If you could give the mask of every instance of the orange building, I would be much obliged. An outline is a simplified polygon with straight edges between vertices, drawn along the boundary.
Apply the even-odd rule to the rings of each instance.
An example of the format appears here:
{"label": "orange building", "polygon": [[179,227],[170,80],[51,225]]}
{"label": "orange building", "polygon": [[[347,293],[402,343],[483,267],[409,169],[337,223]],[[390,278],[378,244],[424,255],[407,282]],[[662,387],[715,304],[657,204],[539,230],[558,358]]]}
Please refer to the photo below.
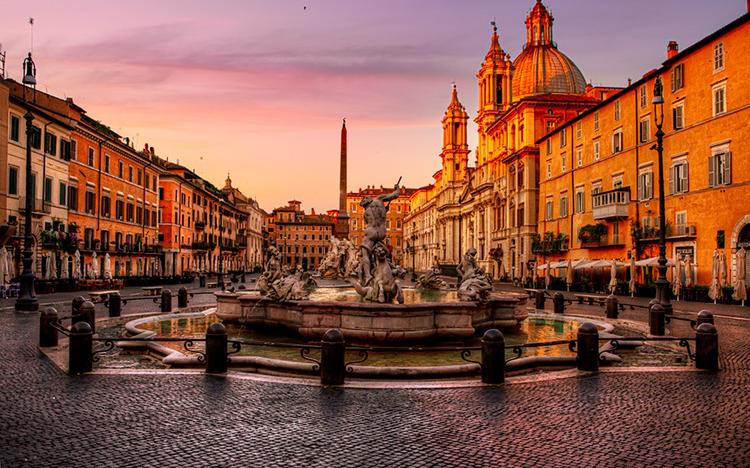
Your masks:
{"label": "orange building", "polygon": [[[158,207],[157,193],[159,169],[155,164],[151,153],[139,153],[131,147],[127,138],[123,138],[105,125],[91,118],[78,108],[82,112],[72,136],[73,145],[68,188],[68,219],[71,230],[77,230],[80,243],[84,276],[103,276],[105,265],[103,255],[110,254],[110,272],[113,276],[152,275],[159,272],[160,250],[158,244],[157,215]],[[99,257],[99,272],[91,271],[94,251]]]}
{"label": "orange building", "polygon": [[716,249],[726,254],[731,279],[736,267],[732,259],[737,248],[750,248],[750,210],[745,200],[750,199],[750,159],[742,157],[742,149],[750,145],[750,89],[746,86],[750,63],[744,59],[750,51],[750,14],[746,14],[680,52],[676,43],[669,43],[666,61],[623,90],[565,123],[540,139],[542,169],[540,179],[539,234],[548,241],[537,244],[537,251],[546,253],[546,259],[627,259],[634,255],[639,260],[658,256],[659,203],[658,160],[655,149],[655,109],[652,102],[655,79],[660,76],[665,87],[663,113],[667,257],[692,260],[693,270],[686,273],[698,284],[711,284],[712,255]]}
{"label": "orange building", "polygon": [[317,214],[313,211],[309,214],[305,214],[301,207],[301,202],[296,200],[290,200],[287,206],[274,209],[268,218],[268,228],[270,244],[276,246],[282,255],[282,263],[292,268],[301,268],[305,270],[317,269],[330,248],[334,225],[334,218],[328,215]]}

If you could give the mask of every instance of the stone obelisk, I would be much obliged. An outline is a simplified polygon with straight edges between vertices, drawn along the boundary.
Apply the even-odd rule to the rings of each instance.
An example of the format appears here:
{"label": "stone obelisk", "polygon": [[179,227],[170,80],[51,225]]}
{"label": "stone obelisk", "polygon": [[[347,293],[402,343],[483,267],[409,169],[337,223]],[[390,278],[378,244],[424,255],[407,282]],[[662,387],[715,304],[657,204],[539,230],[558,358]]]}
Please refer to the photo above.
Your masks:
{"label": "stone obelisk", "polygon": [[339,204],[338,214],[334,233],[337,238],[341,239],[348,238],[349,230],[349,217],[347,213],[347,137],[346,122],[344,118],[342,126],[341,133],[340,173]]}

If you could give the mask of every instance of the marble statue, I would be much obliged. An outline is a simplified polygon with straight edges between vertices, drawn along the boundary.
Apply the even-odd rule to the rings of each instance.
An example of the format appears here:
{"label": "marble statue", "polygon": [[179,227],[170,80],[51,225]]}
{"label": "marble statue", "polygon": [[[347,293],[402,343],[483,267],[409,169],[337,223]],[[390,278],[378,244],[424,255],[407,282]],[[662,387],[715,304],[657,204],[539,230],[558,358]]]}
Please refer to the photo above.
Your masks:
{"label": "marble statue", "polygon": [[438,265],[434,265],[431,270],[424,274],[420,275],[417,280],[416,287],[418,289],[430,289],[434,290],[441,289],[445,289],[449,287],[446,282],[440,278],[441,271]]}
{"label": "marble statue", "polygon": [[371,272],[371,279],[369,283],[364,285],[356,280],[351,280],[356,291],[368,301],[384,303],[390,303],[395,300],[399,303],[403,303],[404,299],[403,292],[400,288],[392,271],[392,268],[388,260],[388,252],[383,243],[380,242],[374,245],[373,250],[374,267]]}
{"label": "marble statue", "polygon": [[360,267],[359,282],[364,285],[368,285],[373,277],[373,269],[372,260],[375,246],[384,240],[387,232],[386,223],[386,217],[388,209],[385,203],[398,198],[401,192],[397,182],[392,193],[381,195],[374,199],[368,197],[364,197],[360,204],[364,209],[364,219],[367,227],[364,232],[364,239],[360,249],[362,256]]}
{"label": "marble statue", "polygon": [[341,247],[341,241],[334,237],[331,240],[331,245],[326,255],[320,264],[318,270],[322,278],[330,279],[340,277],[340,256],[339,251]]}
{"label": "marble statue", "polygon": [[492,281],[489,275],[480,267],[476,264],[476,249],[472,247],[467,250],[462,261],[457,268],[459,275],[458,297],[461,301],[484,302],[488,300],[492,287]]}
{"label": "marble statue", "polygon": [[464,255],[462,260],[457,267],[457,271],[459,275],[458,282],[459,286],[465,279],[467,279],[474,276],[476,271],[479,270],[476,260],[477,251],[474,247],[470,247]]}
{"label": "marble statue", "polygon": [[264,271],[258,279],[257,284],[258,288],[262,294],[266,294],[269,292],[271,284],[278,280],[282,277],[281,255],[276,247],[272,246],[269,249],[269,258],[264,267]]}
{"label": "marble statue", "polygon": [[298,272],[278,279],[271,283],[268,289],[267,298],[276,301],[283,301],[304,300],[308,298],[311,291],[317,288],[317,284],[309,272]]}

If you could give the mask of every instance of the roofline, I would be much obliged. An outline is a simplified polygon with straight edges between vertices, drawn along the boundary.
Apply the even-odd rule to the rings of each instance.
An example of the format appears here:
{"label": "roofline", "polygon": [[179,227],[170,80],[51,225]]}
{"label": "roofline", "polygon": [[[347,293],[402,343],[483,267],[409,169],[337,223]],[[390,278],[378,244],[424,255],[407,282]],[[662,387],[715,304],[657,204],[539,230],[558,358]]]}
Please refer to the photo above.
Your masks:
{"label": "roofline", "polygon": [[750,20],[750,12],[749,12],[742,15],[736,19],[710,34],[704,37],[662,63],[663,66],[667,66],[682,59],[699,49],[703,46],[717,38],[741,26]]}

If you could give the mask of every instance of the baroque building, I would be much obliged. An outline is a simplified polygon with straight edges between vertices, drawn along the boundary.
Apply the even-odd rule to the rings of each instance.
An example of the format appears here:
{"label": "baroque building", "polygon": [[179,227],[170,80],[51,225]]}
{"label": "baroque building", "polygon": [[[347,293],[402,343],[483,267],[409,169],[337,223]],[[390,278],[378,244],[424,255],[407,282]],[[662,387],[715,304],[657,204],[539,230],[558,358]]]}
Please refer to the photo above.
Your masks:
{"label": "baroque building", "polygon": [[300,201],[290,200],[287,206],[274,209],[268,217],[267,226],[269,243],[278,249],[282,257],[282,264],[293,269],[298,268],[306,271],[317,269],[329,250],[334,233],[334,228],[338,212],[333,210],[327,214],[316,214],[313,209],[309,215],[302,209]]}
{"label": "baroque building", "polygon": [[417,270],[424,270],[436,262],[452,270],[469,247],[476,247],[478,263],[496,277],[522,278],[528,275],[532,238],[536,234],[539,174],[539,148],[536,141],[555,127],[596,104],[614,90],[587,86],[581,71],[557,46],[553,38],[553,17],[541,1],[537,1],[526,18],[526,42],[522,51],[514,60],[502,49],[498,32],[494,22],[489,49],[476,76],[479,88],[478,112],[474,120],[478,128],[478,141],[473,166],[469,165],[467,137],[468,114],[459,100],[455,86],[442,122],[443,130],[442,167],[434,176],[434,183],[415,192],[411,201],[411,211],[405,220],[405,238],[415,236]]}

